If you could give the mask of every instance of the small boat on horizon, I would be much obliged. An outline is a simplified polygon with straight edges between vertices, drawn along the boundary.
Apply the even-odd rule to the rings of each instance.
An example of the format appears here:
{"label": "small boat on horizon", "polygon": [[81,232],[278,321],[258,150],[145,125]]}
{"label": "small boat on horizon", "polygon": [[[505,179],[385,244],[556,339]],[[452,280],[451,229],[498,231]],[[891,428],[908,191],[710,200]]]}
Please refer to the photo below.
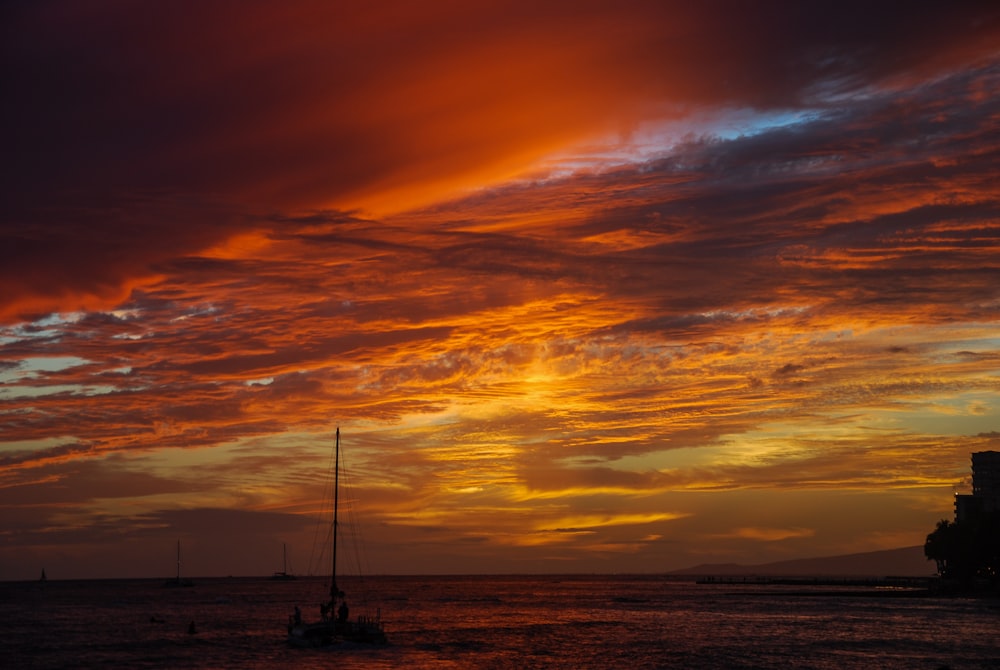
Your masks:
{"label": "small boat on horizon", "polygon": [[320,605],[321,619],[310,623],[303,621],[300,609],[296,606],[293,614],[289,616],[288,629],[288,641],[291,645],[299,647],[327,647],[343,643],[386,644],[387,640],[382,623],[380,609],[374,616],[367,614],[358,615],[353,620],[350,618],[345,593],[338,588],[336,580],[337,568],[337,550],[340,452],[338,427],[336,431],[335,446],[333,496],[331,580],[328,600]]}
{"label": "small boat on horizon", "polygon": [[298,579],[295,575],[288,572],[287,563],[287,545],[283,542],[283,566],[282,571],[275,571],[270,579],[277,581],[288,581]]}
{"label": "small boat on horizon", "polygon": [[177,560],[177,571],[176,578],[166,580],[162,586],[169,588],[176,587],[194,587],[194,582],[189,579],[182,579],[181,574],[181,558],[180,539],[177,542]]}

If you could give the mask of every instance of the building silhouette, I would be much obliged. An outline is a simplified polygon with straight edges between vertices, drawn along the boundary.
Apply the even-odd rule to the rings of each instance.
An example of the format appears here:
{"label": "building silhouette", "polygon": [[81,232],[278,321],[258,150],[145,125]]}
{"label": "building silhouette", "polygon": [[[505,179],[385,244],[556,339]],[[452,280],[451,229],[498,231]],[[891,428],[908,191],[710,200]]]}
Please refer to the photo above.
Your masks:
{"label": "building silhouette", "polygon": [[994,451],[972,452],[972,494],[955,494],[955,522],[970,522],[979,519],[983,513],[995,513],[1000,511],[1000,452]]}

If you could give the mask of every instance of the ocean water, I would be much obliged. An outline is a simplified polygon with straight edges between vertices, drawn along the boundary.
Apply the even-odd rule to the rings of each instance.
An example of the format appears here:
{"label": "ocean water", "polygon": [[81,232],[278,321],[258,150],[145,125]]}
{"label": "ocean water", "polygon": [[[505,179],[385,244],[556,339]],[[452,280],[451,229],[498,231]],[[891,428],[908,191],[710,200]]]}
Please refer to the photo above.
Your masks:
{"label": "ocean water", "polygon": [[[346,646],[320,650],[291,648],[285,641],[287,619],[296,605],[312,620],[328,587],[322,578],[284,582],[244,578],[196,580],[193,588],[163,588],[161,580],[0,582],[0,666],[7,668],[410,668],[524,669],[529,668],[815,668],[1000,669],[1000,601],[993,599],[863,596],[854,589],[784,587],[772,585],[701,585],[651,576],[370,577],[362,585],[345,578],[340,585],[349,595],[353,615],[380,607],[391,644],[383,647]],[[352,595],[363,591],[370,595],[366,606]],[[192,621],[197,633],[187,632]]]}

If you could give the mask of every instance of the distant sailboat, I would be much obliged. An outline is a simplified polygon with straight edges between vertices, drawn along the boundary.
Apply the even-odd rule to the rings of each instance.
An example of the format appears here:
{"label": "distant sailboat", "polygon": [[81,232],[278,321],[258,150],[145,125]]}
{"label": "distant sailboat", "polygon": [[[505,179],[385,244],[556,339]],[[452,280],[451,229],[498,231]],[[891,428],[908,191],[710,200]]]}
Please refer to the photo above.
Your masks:
{"label": "distant sailboat", "polygon": [[45,569],[43,568],[41,572],[41,575],[39,579],[39,582],[45,582],[47,581],[47,577]]}
{"label": "distant sailboat", "polygon": [[295,580],[296,576],[287,572],[287,545],[283,543],[283,569],[279,572],[274,572],[271,579],[280,581]]}
{"label": "distant sailboat", "polygon": [[191,587],[195,585],[190,579],[181,579],[181,563],[180,542],[178,539],[177,544],[177,571],[176,578],[166,580],[163,585],[165,587]]}

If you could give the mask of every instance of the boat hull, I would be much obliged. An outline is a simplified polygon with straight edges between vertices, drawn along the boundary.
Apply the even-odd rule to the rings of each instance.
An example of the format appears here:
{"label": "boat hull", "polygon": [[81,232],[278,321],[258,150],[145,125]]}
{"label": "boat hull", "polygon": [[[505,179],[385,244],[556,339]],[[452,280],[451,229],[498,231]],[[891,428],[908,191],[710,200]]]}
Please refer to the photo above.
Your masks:
{"label": "boat hull", "polygon": [[362,619],[354,622],[324,621],[312,623],[291,623],[288,627],[288,642],[294,646],[303,647],[324,647],[333,646],[345,643],[353,643],[369,645],[383,645],[388,643],[380,622]]}

